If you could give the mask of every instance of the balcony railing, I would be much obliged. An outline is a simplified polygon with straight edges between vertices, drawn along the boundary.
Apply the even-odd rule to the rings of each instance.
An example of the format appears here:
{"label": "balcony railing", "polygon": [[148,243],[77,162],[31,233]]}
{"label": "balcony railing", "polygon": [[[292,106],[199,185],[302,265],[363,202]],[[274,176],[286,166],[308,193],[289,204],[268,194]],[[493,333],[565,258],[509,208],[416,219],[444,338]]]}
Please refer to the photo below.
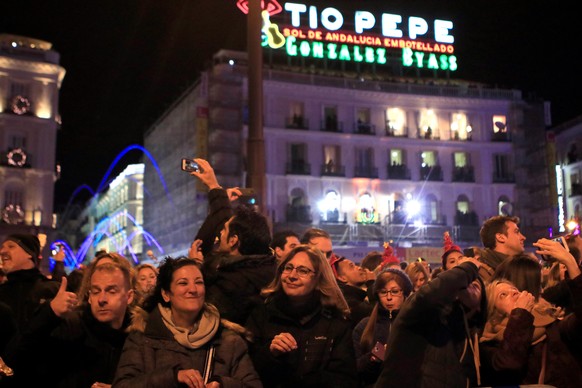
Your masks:
{"label": "balcony railing", "polygon": [[493,174],[493,178],[492,178],[494,183],[515,183],[515,178],[514,174],[510,173],[504,173],[494,172]]}
{"label": "balcony railing", "polygon": [[321,165],[321,175],[324,176],[332,176],[345,177],[345,166],[332,164],[326,163],[328,164],[325,164]]}
{"label": "balcony railing", "polygon": [[343,122],[338,122],[337,119],[333,118],[329,118],[321,122],[320,126],[321,130],[321,131],[332,132],[343,132]]}
{"label": "balcony railing", "polygon": [[354,172],[354,177],[370,178],[374,179],[378,178],[378,168],[369,166],[356,166]]}
{"label": "balcony railing", "polygon": [[411,178],[410,171],[407,167],[406,165],[398,165],[392,164],[394,165],[388,165],[387,168],[387,173],[388,179],[406,180],[410,180]]}
{"label": "balcony railing", "polygon": [[289,205],[287,208],[286,213],[287,222],[310,223],[312,222],[311,210],[310,206],[293,206]]}
{"label": "balcony railing", "polygon": [[432,181],[441,181],[443,180],[443,176],[441,166],[437,165],[433,166],[429,166],[421,167],[420,170],[420,178],[421,180]]}
{"label": "balcony railing", "polygon": [[375,135],[376,133],[375,125],[373,125],[369,123],[354,123],[354,132],[352,133],[358,134]]}
{"label": "balcony railing", "polygon": [[510,134],[507,132],[495,132],[491,133],[491,141],[500,142],[510,142],[511,140]]}
{"label": "balcony railing", "polygon": [[475,182],[474,173],[474,167],[472,166],[464,166],[462,167],[454,167],[452,174],[452,181],[455,182]]}
{"label": "balcony railing", "polygon": [[405,127],[399,130],[395,130],[395,129],[390,127],[389,124],[386,124],[385,131],[386,136],[393,137],[408,137],[408,129],[409,128]]}
{"label": "balcony railing", "polygon": [[309,163],[306,163],[302,161],[294,161],[286,163],[286,174],[308,175],[312,174],[311,173],[311,168]]}
{"label": "balcony railing", "polygon": [[297,129],[308,130],[309,128],[309,123],[308,119],[307,119],[302,116],[294,116],[290,117],[286,117],[285,122],[285,128],[290,129]]}

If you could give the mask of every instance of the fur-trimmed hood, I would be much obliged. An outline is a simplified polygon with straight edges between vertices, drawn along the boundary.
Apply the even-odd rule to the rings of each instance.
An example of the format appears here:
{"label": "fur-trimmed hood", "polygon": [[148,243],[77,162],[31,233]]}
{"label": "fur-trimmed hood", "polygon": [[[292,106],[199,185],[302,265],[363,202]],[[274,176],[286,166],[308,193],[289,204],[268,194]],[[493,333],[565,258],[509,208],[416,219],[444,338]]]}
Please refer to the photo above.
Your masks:
{"label": "fur-trimmed hood", "polygon": [[[128,332],[136,331],[144,333],[150,317],[150,313],[143,308],[138,306],[136,306],[131,313],[131,323],[127,329]],[[252,334],[242,326],[238,324],[225,319],[220,318],[221,327],[231,330],[236,333],[240,336],[247,341],[252,341]]]}

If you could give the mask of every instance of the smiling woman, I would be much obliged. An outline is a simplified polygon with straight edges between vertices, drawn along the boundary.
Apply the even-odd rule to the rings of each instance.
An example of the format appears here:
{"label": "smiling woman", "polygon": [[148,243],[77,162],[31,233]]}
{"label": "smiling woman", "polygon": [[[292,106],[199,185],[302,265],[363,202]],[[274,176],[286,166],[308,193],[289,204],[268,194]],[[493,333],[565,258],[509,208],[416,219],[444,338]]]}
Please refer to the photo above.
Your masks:
{"label": "smiling woman", "polygon": [[[114,383],[117,387],[169,386],[186,385],[192,387],[211,387],[228,386],[234,384],[249,387],[260,387],[261,383],[252,365],[245,342],[239,334],[245,332],[243,328],[226,321],[221,321],[219,312],[214,306],[205,302],[206,291],[203,276],[196,260],[185,258],[166,258],[159,268],[157,283],[153,292],[144,302],[144,312],[141,323],[134,326],[125,344],[118,367]],[[227,328],[238,329],[238,333]]]}
{"label": "smiling woman", "polygon": [[265,304],[257,306],[247,321],[247,328],[253,335],[254,339],[251,349],[251,356],[264,386],[292,387],[297,386],[308,387],[325,386],[350,387],[357,386],[354,351],[351,341],[351,323],[346,317],[348,310],[347,304],[338,286],[330,266],[320,250],[306,245],[299,245],[291,251],[279,265],[275,278],[261,293],[267,298]]}

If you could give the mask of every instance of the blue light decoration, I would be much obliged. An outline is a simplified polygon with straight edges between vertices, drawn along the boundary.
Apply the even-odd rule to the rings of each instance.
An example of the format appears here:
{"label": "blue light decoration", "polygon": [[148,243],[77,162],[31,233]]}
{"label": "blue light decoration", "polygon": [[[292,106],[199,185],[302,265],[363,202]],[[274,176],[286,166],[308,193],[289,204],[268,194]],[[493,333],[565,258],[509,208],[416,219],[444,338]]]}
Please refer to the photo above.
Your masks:
{"label": "blue light decoration", "polygon": [[[73,250],[68,243],[62,240],[58,240],[51,244],[51,251],[57,244],[63,246],[65,250],[65,268],[72,269],[79,267],[91,246],[95,247],[104,237],[108,237],[115,244],[114,251],[123,252],[126,248],[130,253],[131,257],[136,265],[140,262],[131,244],[132,239],[141,234],[148,246],[154,246],[163,254],[164,250],[153,236],[139,224],[133,216],[125,211],[123,211],[108,216],[100,221],[82,243],[76,253]],[[158,163],[149,151],[141,145],[134,144],[128,146],[118,154],[108,168],[99,185],[96,191],[89,186],[84,184],[76,188],[69,199],[66,209],[70,206],[74,199],[81,191],[86,190],[93,196],[97,195],[105,189],[109,183],[109,178],[114,168],[121,159],[124,156],[129,152],[135,150],[141,151],[151,162],[156,171],[169,201],[173,206],[173,201]],[[136,229],[131,235],[125,238],[122,244],[117,244],[109,231],[112,223],[118,224],[117,217],[121,214],[130,220]],[[51,258],[50,269],[54,268],[54,259]]]}

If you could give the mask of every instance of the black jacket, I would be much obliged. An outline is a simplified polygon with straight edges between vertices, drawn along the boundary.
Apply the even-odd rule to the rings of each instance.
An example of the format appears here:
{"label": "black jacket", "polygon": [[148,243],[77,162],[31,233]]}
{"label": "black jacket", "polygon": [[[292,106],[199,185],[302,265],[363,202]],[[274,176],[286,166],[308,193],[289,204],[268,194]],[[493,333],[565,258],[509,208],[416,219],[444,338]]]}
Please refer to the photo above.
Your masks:
{"label": "black jacket", "polygon": [[[311,305],[300,311],[294,311],[284,295],[271,297],[266,303],[259,306],[253,311],[245,327],[253,334],[254,340],[250,347],[251,357],[265,387],[341,387],[352,388],[357,386],[357,377],[355,357],[351,337],[351,322],[342,317],[339,311],[321,306],[318,296],[314,299]],[[273,356],[269,349],[273,337],[282,332],[289,332],[298,342],[298,349],[278,356]]]}
{"label": "black jacket", "polygon": [[96,382],[111,384],[113,379],[127,334],[124,330],[129,326],[130,318],[128,313],[121,329],[115,329],[96,320],[93,316],[88,305],[74,312],[64,319],[57,317],[52,310],[49,303],[45,303],[30,321],[30,326],[24,330],[10,348],[5,361],[14,369],[14,386],[23,387],[89,387]]}

